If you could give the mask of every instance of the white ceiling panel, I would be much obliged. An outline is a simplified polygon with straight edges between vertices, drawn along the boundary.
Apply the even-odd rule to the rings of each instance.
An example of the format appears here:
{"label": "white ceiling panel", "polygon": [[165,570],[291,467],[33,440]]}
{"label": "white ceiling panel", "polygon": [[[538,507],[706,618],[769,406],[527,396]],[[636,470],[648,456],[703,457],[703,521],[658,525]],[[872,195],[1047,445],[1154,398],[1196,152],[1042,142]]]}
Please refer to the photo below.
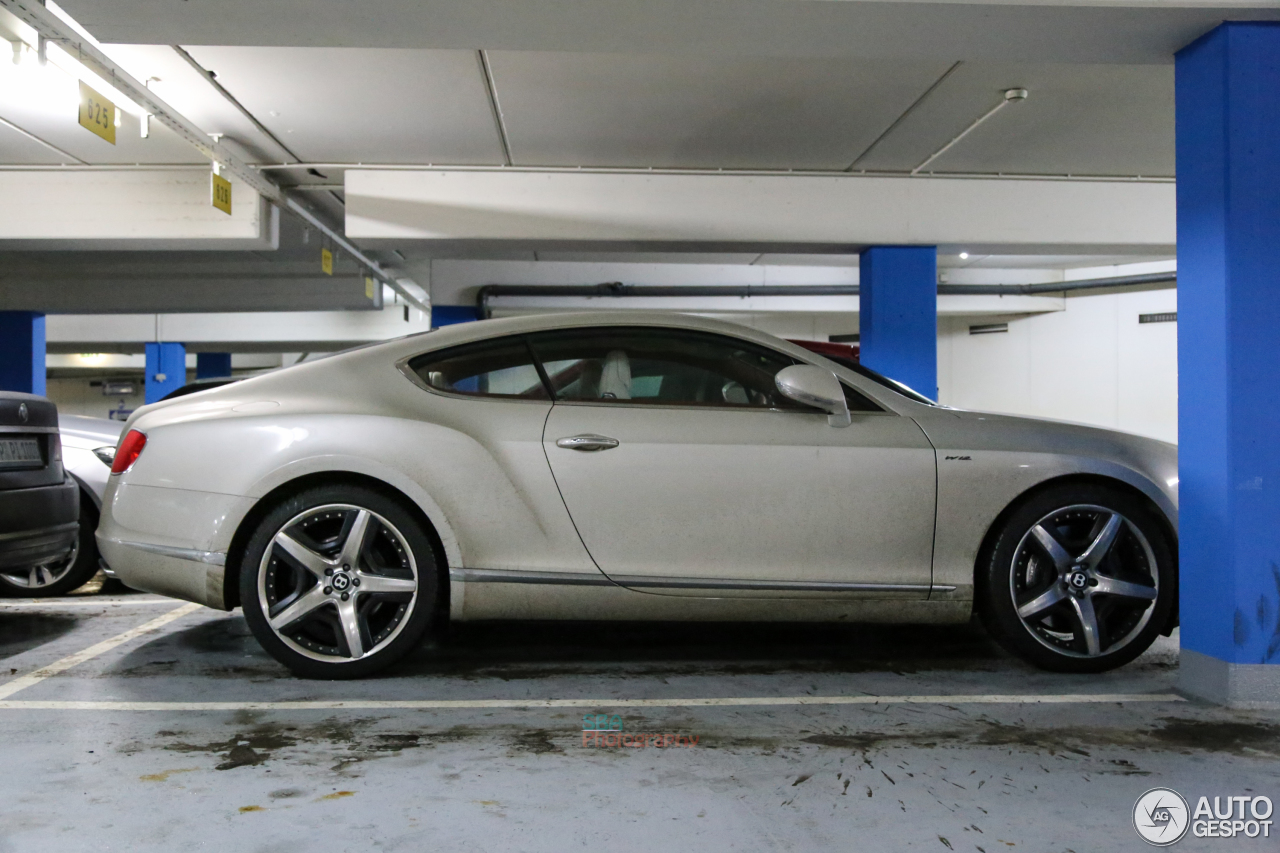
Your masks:
{"label": "white ceiling panel", "polygon": [[552,53],[492,52],[489,58],[515,165],[537,165],[704,168],[843,169],[950,66],[950,62],[863,61],[833,58],[803,60],[719,57],[688,57]]}
{"label": "white ceiling panel", "polygon": [[1046,174],[1171,176],[1174,172],[1174,70],[1168,66],[965,64],[956,69],[856,166],[863,170],[911,170],[1002,100],[1004,89],[1022,87],[1030,92],[1026,101],[1010,103],[927,167],[929,171]]}
{"label": "white ceiling panel", "polygon": [[219,82],[303,160],[313,162],[500,164],[503,156],[475,51],[291,48],[192,47],[190,52],[204,67],[217,73]]}

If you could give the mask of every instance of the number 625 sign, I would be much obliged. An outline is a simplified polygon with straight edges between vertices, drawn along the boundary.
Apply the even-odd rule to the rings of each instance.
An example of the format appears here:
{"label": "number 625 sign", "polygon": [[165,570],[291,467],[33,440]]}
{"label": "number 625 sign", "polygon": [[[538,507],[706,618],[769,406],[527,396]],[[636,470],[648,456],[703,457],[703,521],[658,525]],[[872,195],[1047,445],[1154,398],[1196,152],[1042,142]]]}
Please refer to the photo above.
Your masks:
{"label": "number 625 sign", "polygon": [[111,144],[116,144],[116,106],[110,101],[88,86],[81,80],[79,86],[80,99],[79,114],[79,124],[88,129]]}

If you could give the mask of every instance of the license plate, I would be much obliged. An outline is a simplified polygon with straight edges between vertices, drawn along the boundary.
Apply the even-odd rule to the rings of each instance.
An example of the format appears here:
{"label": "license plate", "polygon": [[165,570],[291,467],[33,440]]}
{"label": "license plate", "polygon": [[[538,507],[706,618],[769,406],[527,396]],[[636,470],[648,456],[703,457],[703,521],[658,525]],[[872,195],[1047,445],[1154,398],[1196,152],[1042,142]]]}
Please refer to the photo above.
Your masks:
{"label": "license plate", "polygon": [[34,438],[19,438],[17,439],[0,439],[0,468],[40,467],[44,464],[40,449],[38,439]]}

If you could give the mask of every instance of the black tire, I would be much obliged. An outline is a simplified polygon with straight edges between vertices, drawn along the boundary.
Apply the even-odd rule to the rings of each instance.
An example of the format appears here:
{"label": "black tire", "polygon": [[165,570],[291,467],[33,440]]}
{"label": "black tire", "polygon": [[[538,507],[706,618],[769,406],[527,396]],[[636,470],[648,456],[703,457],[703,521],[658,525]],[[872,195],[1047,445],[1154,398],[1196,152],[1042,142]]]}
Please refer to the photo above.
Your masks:
{"label": "black tire", "polygon": [[80,502],[79,525],[76,548],[68,558],[28,569],[0,569],[0,595],[12,597],[50,597],[61,596],[82,586],[94,577],[99,568],[99,554],[94,536],[98,522],[98,513],[91,500],[82,494]]}
{"label": "black tire", "polygon": [[977,569],[976,602],[978,613],[988,631],[1008,651],[1041,668],[1057,672],[1096,673],[1124,665],[1143,653],[1166,625],[1177,600],[1177,576],[1174,545],[1164,523],[1146,502],[1121,490],[1092,484],[1066,484],[1034,494],[1012,510]]}
{"label": "black tire", "polygon": [[[265,650],[301,678],[345,679],[366,677],[394,663],[417,645],[435,617],[439,572],[430,540],[415,516],[398,501],[378,491],[360,486],[338,485],[309,488],[273,508],[255,529],[247,544],[239,573],[241,602],[247,623]],[[347,545],[363,511],[369,528],[358,544]],[[417,586],[408,593],[410,580]]]}

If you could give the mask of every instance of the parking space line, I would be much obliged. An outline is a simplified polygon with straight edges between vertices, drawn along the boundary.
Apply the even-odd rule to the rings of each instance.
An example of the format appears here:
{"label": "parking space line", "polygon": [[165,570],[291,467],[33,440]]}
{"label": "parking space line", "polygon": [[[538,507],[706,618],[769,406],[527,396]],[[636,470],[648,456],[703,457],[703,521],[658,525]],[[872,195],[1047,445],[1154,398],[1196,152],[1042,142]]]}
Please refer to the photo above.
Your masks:
{"label": "parking space line", "polygon": [[1167,693],[1141,694],[979,694],[891,695],[630,699],[602,698],[558,699],[399,700],[323,700],[214,702],[5,700],[6,693],[0,692],[0,709],[132,711],[403,710],[586,708],[675,707],[806,706],[913,704],[946,705],[973,704],[1079,704],[1184,702],[1183,696]]}
{"label": "parking space line", "polygon": [[192,603],[181,606],[143,624],[34,671],[0,685],[0,700],[4,700],[16,693],[59,673],[111,650],[138,637],[155,630],[192,612],[201,609],[201,605]]}
{"label": "parking space line", "polygon": [[130,600],[93,600],[39,599],[15,602],[11,601],[5,602],[0,600],[0,610],[9,609],[40,608],[45,609],[67,607],[83,607],[96,606],[100,607],[172,605],[175,600],[166,598]]}

